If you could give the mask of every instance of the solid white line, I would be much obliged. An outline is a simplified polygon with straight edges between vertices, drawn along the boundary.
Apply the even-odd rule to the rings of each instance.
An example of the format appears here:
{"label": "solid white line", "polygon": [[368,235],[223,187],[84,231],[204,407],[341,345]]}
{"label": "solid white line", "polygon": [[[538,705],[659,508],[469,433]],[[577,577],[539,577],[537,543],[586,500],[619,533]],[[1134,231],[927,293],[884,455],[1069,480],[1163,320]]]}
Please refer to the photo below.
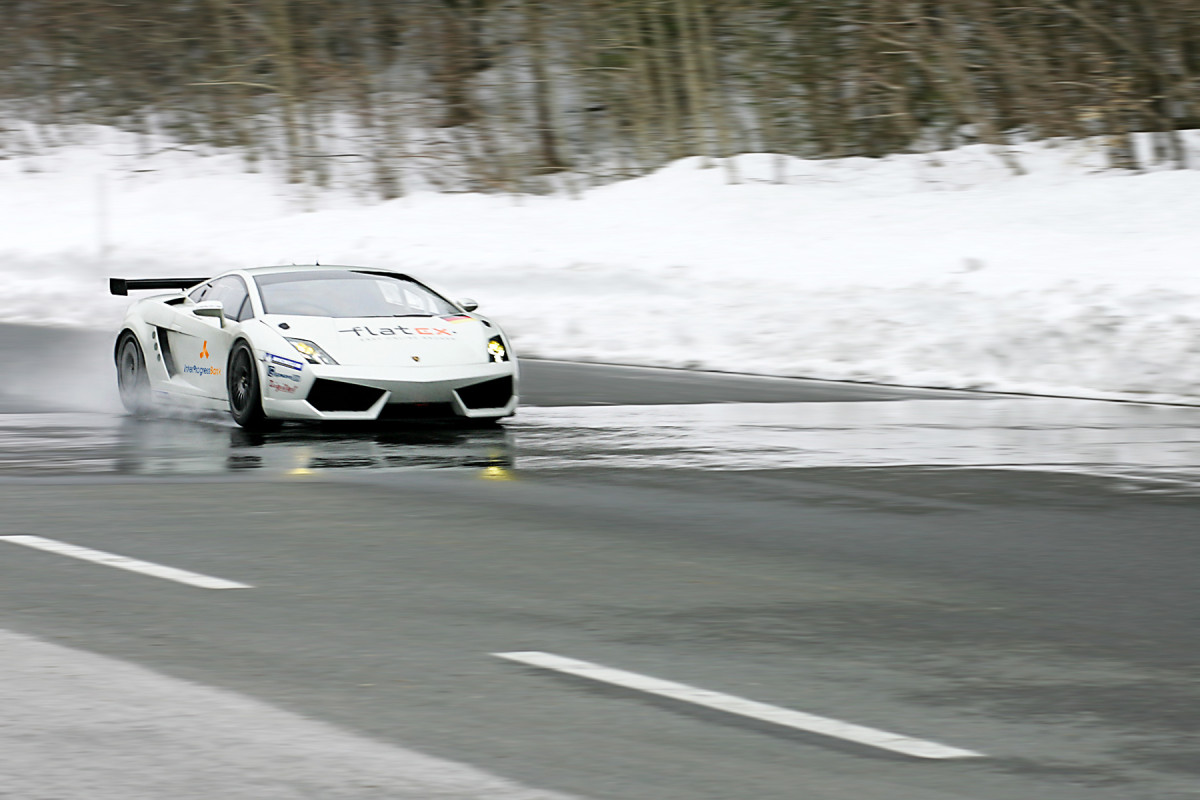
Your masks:
{"label": "solid white line", "polygon": [[815,733],[920,758],[945,759],[983,757],[981,753],[797,711],[691,686],[538,651],[493,653],[497,657],[695,704],[808,732]]}
{"label": "solid white line", "polygon": [[1035,465],[996,465],[995,468],[1014,471],[1049,472],[1068,475],[1103,478],[1141,482],[1175,484],[1191,487],[1195,487],[1199,481],[1195,478],[1186,479],[1151,476],[1144,476],[1114,472],[1105,472],[1097,470],[1076,469],[1070,469],[1068,465],[1043,464],[1045,465],[1033,464]]}
{"label": "solid white line", "polygon": [[96,563],[207,589],[231,589],[254,588],[249,585],[166,566],[91,549],[51,539],[29,535],[6,535],[0,537],[4,541]]}

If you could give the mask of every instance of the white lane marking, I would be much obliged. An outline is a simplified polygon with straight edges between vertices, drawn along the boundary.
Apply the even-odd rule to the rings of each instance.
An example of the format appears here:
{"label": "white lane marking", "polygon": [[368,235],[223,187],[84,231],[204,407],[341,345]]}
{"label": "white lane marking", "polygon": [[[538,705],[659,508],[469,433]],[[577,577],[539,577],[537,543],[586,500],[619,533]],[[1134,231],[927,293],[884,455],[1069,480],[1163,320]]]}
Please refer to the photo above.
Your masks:
{"label": "white lane marking", "polygon": [[1069,465],[1035,465],[998,465],[983,468],[1005,469],[1012,471],[1045,472],[1078,476],[1094,477],[1137,482],[1174,484],[1191,487],[1196,487],[1198,483],[1197,478],[1175,478],[1102,471],[1083,468],[1079,469],[1071,469]]}
{"label": "white lane marking", "polygon": [[496,657],[687,702],[804,731],[832,737],[919,758],[940,759],[983,757],[981,753],[780,707],[670,681],[538,651],[492,653]]}
{"label": "white lane marking", "polygon": [[249,585],[109,553],[37,536],[27,535],[0,535],[0,540],[79,559],[207,589],[231,589],[254,588]]}

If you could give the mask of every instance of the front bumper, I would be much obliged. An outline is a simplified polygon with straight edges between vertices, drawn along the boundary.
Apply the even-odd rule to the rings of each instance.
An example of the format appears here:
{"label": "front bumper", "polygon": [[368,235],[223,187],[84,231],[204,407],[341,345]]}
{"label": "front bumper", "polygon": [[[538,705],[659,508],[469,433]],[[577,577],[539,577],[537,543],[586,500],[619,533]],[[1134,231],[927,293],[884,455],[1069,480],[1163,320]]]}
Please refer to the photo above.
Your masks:
{"label": "front bumper", "polygon": [[369,421],[384,418],[410,418],[438,416],[489,419],[512,416],[518,404],[518,371],[515,361],[461,366],[373,367],[304,364],[299,370],[279,366],[268,354],[259,363],[264,412],[268,417],[280,419],[346,421]]}

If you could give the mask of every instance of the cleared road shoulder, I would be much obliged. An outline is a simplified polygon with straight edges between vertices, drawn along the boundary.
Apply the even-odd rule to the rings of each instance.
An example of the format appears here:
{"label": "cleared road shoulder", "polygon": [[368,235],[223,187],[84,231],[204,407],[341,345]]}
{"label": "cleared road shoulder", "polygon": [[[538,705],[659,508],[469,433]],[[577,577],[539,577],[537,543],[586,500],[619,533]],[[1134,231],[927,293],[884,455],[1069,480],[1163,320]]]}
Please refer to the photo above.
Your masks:
{"label": "cleared road shoulder", "polygon": [[524,787],[460,763],[436,758],[379,742],[287,712],[237,694],[175,679],[120,661],[85,653],[0,629],[0,777],[0,797],[86,797],[90,800],[205,800],[216,797],[251,797],[262,800],[311,798],[361,800],[430,800],[566,800],[568,796]]}

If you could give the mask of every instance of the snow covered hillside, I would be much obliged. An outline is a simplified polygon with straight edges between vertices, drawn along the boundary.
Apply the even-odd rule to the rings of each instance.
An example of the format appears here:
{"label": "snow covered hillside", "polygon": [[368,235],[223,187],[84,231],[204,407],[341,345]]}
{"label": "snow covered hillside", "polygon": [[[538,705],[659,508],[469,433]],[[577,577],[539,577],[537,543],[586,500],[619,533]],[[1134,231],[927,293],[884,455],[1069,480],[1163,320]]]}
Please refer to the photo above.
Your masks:
{"label": "snow covered hillside", "polygon": [[473,297],[509,330],[524,355],[908,384],[1200,402],[1200,171],[1178,170],[1134,174],[1102,170],[1103,156],[1086,142],[1015,149],[1028,174],[1016,177],[987,147],[975,146],[937,154],[817,162],[755,154],[738,157],[732,171],[689,158],[647,177],[586,190],[574,198],[423,193],[372,206],[336,189],[314,197],[284,186],[272,173],[248,174],[236,154],[185,152],[105,128],[73,131],[77,143],[0,161],[0,320],[111,328],[127,301],[106,296],[106,276],[207,275],[230,267],[315,261],[404,268],[456,297]]}

